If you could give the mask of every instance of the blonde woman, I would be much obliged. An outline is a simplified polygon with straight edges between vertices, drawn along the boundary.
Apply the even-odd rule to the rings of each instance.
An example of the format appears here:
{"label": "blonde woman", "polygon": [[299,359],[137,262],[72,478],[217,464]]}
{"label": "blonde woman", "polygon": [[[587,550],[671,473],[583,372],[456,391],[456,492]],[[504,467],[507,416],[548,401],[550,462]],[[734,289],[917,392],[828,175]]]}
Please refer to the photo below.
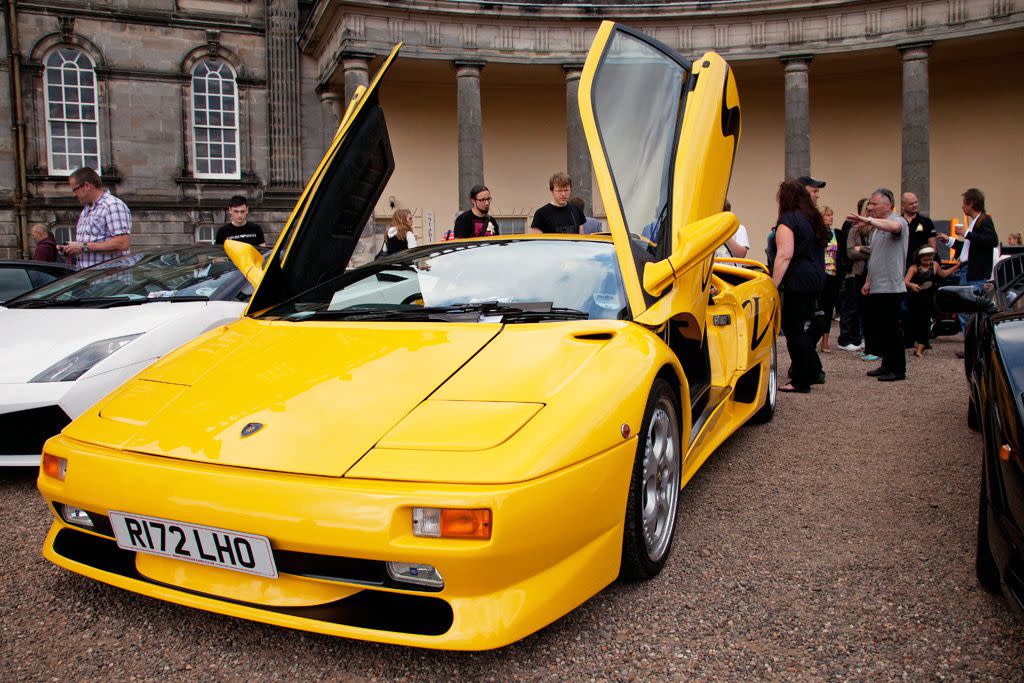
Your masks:
{"label": "blonde woman", "polygon": [[831,353],[832,350],[829,341],[831,325],[842,279],[837,272],[838,242],[839,233],[833,228],[834,212],[831,207],[825,206],[821,209],[823,223],[830,233],[829,243],[825,247],[825,286],[821,296],[819,308],[823,313],[820,342],[820,348],[823,353]]}
{"label": "blonde woman", "polygon": [[408,209],[398,209],[393,213],[390,224],[387,230],[383,246],[378,254],[378,258],[394,254],[409,248],[413,248],[417,246],[416,236],[412,229],[413,223],[413,212]]}

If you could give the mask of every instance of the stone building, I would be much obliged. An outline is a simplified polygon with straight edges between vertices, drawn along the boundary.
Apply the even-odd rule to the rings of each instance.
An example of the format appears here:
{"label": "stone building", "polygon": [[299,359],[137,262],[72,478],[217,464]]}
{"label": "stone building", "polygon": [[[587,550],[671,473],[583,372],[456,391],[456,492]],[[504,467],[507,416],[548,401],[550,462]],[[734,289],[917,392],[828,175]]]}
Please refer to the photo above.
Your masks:
{"label": "stone building", "polygon": [[133,209],[133,244],[143,246],[210,241],[215,227],[225,221],[224,205],[232,194],[246,195],[253,204],[254,216],[273,236],[279,231],[322,152],[321,110],[312,75],[311,61],[298,53],[298,28],[312,4],[304,0],[41,0],[34,2],[3,1],[4,26],[0,75],[0,121],[10,122],[13,136],[0,136],[0,257],[25,253],[24,233],[33,222],[48,223],[60,239],[71,239],[80,208],[71,193],[66,176],[79,165],[97,166],[107,186]]}
{"label": "stone building", "polygon": [[[23,183],[15,138],[0,138],[0,256],[20,251],[19,224],[40,221],[71,227],[78,212],[64,178],[71,154],[96,154],[106,179],[135,212],[137,244],[180,243],[208,237],[211,226],[223,220],[223,199],[238,192],[252,198],[255,219],[276,233],[329,140],[345,103],[396,42],[405,44],[381,93],[398,167],[376,210],[380,223],[397,207],[414,209],[420,240],[437,240],[462,207],[469,186],[484,180],[496,198],[492,209],[507,231],[524,231],[534,209],[548,201],[547,180],[553,171],[568,170],[595,216],[604,211],[593,191],[589,156],[581,135],[575,97],[582,62],[601,18],[620,19],[695,59],[709,49],[723,54],[735,70],[743,106],[743,132],[730,191],[733,207],[749,229],[756,258],[774,216],[774,194],[779,179],[810,172],[829,181],[822,200],[842,215],[876,185],[915,191],[934,218],[949,218],[959,210],[959,194],[970,185],[982,188],[1002,233],[1020,229],[1013,211],[1017,158],[1024,153],[1019,112],[1024,109],[1024,11],[1019,0],[872,0],[649,2],[602,0],[596,3],[345,0],[116,0],[7,2],[0,88],[11,93],[11,74],[18,73],[20,98],[0,99],[0,119],[25,132]],[[53,106],[46,79],[51,70],[77,76],[77,93],[63,80]],[[92,68],[96,109],[70,98],[91,96],[84,82]]]}

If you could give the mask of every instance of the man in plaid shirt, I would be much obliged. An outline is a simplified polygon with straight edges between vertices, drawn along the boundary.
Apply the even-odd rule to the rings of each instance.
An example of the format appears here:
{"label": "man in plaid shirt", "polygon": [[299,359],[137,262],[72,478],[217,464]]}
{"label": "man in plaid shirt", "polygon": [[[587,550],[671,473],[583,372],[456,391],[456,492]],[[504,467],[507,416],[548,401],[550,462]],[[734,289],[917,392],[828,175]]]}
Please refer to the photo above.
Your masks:
{"label": "man in plaid shirt", "polygon": [[104,189],[100,176],[92,168],[84,167],[72,173],[68,180],[72,191],[83,207],[76,229],[75,241],[69,243],[62,248],[62,253],[73,260],[73,269],[78,270],[130,253],[131,241],[131,212],[123,202]]}

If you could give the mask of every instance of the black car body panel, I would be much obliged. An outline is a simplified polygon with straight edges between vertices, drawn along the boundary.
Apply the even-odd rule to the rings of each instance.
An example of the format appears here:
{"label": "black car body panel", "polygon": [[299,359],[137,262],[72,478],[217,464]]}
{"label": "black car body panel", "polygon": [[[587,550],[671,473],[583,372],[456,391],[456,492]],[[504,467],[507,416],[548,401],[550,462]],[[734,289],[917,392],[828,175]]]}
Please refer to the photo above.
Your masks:
{"label": "black car body panel", "polygon": [[940,289],[939,306],[950,312],[972,312],[965,335],[965,368],[969,385],[971,419],[983,434],[982,480],[979,501],[977,570],[979,579],[986,588],[1003,592],[1020,617],[1024,619],[1024,255],[1018,255],[997,264],[993,286],[974,299],[964,292],[950,292],[951,288]]}
{"label": "black car body panel", "polygon": [[15,259],[0,259],[0,303],[10,300],[25,293],[66,275],[72,271],[70,267],[64,263]]}

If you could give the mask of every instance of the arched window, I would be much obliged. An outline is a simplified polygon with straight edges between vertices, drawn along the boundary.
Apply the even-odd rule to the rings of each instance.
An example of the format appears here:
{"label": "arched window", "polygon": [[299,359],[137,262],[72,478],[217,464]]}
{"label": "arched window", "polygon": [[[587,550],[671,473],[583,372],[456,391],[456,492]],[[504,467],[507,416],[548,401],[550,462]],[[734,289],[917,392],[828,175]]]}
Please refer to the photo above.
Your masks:
{"label": "arched window", "polygon": [[201,224],[195,228],[194,236],[196,243],[213,244],[215,237],[215,227],[211,224]]}
{"label": "arched window", "polygon": [[235,73],[226,62],[212,59],[202,59],[192,71],[192,104],[194,176],[198,178],[240,178],[238,131],[238,103]]}
{"label": "arched window", "polygon": [[68,175],[79,168],[87,166],[101,173],[96,79],[93,61],[82,52],[70,47],[62,47],[49,54],[45,61],[45,99],[50,173],[56,175]]}

